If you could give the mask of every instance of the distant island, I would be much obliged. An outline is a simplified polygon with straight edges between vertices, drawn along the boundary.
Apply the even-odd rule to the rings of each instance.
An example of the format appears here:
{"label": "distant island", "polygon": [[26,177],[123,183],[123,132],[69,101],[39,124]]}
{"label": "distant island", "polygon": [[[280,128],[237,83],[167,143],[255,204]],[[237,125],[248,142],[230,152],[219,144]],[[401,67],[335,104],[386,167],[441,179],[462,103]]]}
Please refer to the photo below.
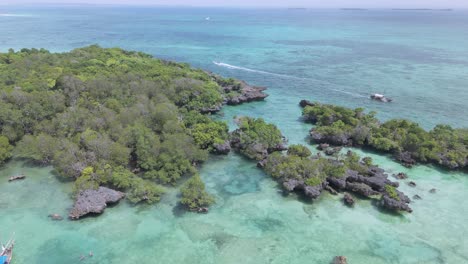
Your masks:
{"label": "distant island", "polygon": [[391,10],[400,11],[453,11],[453,9],[439,9],[423,8],[394,8]]}
{"label": "distant island", "polygon": [[370,9],[360,8],[342,8],[339,10],[348,11],[366,11]]}

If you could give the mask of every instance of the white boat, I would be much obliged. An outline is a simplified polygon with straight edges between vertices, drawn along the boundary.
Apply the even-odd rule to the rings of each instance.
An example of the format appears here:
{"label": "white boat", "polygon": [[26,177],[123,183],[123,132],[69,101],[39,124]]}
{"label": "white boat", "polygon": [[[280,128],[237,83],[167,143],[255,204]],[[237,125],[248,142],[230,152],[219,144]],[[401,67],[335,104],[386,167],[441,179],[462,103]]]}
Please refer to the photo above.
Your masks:
{"label": "white boat", "polygon": [[381,94],[375,93],[370,96],[371,99],[378,101],[388,103],[386,102],[391,102],[394,101],[390,98],[385,97],[383,94]]}

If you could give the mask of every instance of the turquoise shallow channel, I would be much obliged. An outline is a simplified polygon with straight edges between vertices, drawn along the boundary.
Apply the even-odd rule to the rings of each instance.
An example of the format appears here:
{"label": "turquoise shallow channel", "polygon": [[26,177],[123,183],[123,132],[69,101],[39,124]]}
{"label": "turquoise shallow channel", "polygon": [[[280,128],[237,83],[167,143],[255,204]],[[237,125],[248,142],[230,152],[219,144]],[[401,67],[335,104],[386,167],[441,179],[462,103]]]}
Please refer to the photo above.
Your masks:
{"label": "turquoise shallow channel", "polygon": [[[311,126],[300,122],[301,111],[297,104],[301,98],[378,111],[381,119],[406,118],[419,122],[426,129],[442,122],[457,127],[468,127],[468,11],[396,11],[288,10],[156,8],[49,6],[45,7],[3,6],[0,10],[0,50],[4,52],[11,48],[36,47],[58,52],[96,43],[106,47],[118,46],[123,48],[143,51],[159,57],[185,62],[223,75],[243,79],[255,85],[267,86],[270,96],[266,101],[225,108],[215,117],[228,121],[233,129],[233,116],[240,115],[262,117],[278,126],[291,143],[306,143],[306,136]],[[329,263],[335,255],[346,255],[350,264],[468,263],[468,175],[460,172],[449,172],[422,165],[408,170],[385,156],[357,151],[363,155],[368,155],[390,174],[405,172],[410,178],[401,182],[401,189],[411,197],[418,193],[422,198],[411,203],[413,214],[393,215],[379,211],[369,200],[359,200],[353,209],[342,206],[341,196],[324,195],[313,203],[302,201],[293,195],[284,197],[275,183],[252,163],[234,154],[213,157],[202,166],[201,174],[209,192],[216,196],[217,202],[207,215],[185,213],[177,208],[177,190],[170,190],[159,204],[152,206],[132,206],[125,201],[106,210],[103,215],[76,221],[52,221],[47,216],[51,213],[66,215],[73,202],[70,196],[72,184],[60,182],[53,172],[53,168],[33,166],[24,161],[13,160],[0,169],[0,239],[4,241],[15,232],[14,264],[57,263],[192,263],[196,264],[223,263],[271,263],[278,264]],[[391,104],[379,104],[366,98],[372,92],[384,92],[396,101]],[[25,172],[27,180],[8,183],[8,176]],[[80,255],[87,255],[91,250],[94,256],[80,262]],[[406,181],[417,182],[417,188],[409,187]],[[437,188],[436,194],[428,193],[431,188]]]}

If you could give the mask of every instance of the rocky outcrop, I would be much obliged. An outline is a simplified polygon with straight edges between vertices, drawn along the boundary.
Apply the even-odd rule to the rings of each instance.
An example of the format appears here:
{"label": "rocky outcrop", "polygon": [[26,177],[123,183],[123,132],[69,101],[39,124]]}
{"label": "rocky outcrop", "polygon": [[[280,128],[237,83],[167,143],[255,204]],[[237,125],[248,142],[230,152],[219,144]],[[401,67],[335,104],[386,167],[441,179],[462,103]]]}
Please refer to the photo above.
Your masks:
{"label": "rocky outcrop", "polygon": [[433,194],[434,194],[438,191],[434,188],[429,191],[429,192]]}
{"label": "rocky outcrop", "polygon": [[229,140],[226,140],[224,143],[220,144],[215,144],[213,145],[215,154],[219,154],[226,155],[231,151],[231,148]]}
{"label": "rocky outcrop", "polygon": [[337,178],[335,177],[328,177],[327,180],[330,185],[339,190],[344,190],[346,187],[346,177]]}
{"label": "rocky outcrop", "polygon": [[329,185],[327,185],[323,188],[326,190],[331,194],[334,195],[338,195],[338,192],[333,188]]}
{"label": "rocky outcrop", "polygon": [[411,187],[416,187],[417,186],[415,182],[411,181],[407,184]]}
{"label": "rocky outcrop", "polygon": [[384,189],[386,185],[390,185],[394,187],[398,187],[400,185],[396,182],[391,182],[391,181],[387,179],[386,175],[382,174],[378,174],[371,177],[367,177],[360,175],[352,175],[347,178],[347,181],[353,183],[355,182],[364,184],[370,187],[374,190],[378,192],[382,192]]}
{"label": "rocky outcrop", "polygon": [[413,159],[411,153],[407,151],[403,151],[405,152],[400,152],[396,153],[395,158],[395,159],[401,163],[406,167],[410,167],[409,168],[416,164],[416,160]]}
{"label": "rocky outcrop", "polygon": [[203,114],[209,114],[209,113],[211,114],[216,113],[220,111],[221,111],[222,107],[222,104],[217,105],[211,107],[203,108],[199,111]]}
{"label": "rocky outcrop", "polygon": [[234,85],[230,85],[223,87],[224,91],[227,95],[225,99],[225,103],[229,105],[237,105],[248,102],[265,100],[264,99],[269,96],[263,92],[267,89],[264,87],[249,86],[245,81],[238,81],[240,82]]}
{"label": "rocky outcrop", "polygon": [[413,198],[415,200],[421,200],[422,198],[422,197],[418,195],[414,195]]}
{"label": "rocky outcrop", "polygon": [[408,177],[406,173],[401,173],[403,172],[399,173],[393,176],[397,179],[407,179]]}
{"label": "rocky outcrop", "polygon": [[369,186],[363,183],[353,182],[347,182],[346,186],[346,190],[356,193],[369,198],[372,196],[381,194],[379,192],[375,191]]}
{"label": "rocky outcrop", "polygon": [[285,189],[290,192],[297,191],[301,191],[305,194],[304,195],[310,198],[315,199],[319,197],[321,193],[324,188],[323,185],[311,186],[305,185],[304,181],[294,180],[296,179],[292,179],[285,181],[283,184],[284,189]]}
{"label": "rocky outcrop", "polygon": [[264,168],[265,167],[267,163],[267,159],[263,159],[265,160],[262,160],[257,163],[257,167],[260,168]]}
{"label": "rocky outcrop", "polygon": [[324,150],[326,151],[324,151],[327,156],[331,156],[336,154],[340,152],[342,148],[343,147],[329,147]]}
{"label": "rocky outcrop", "polygon": [[319,150],[323,151],[330,147],[330,145],[325,143],[321,143],[323,144],[319,144],[317,148]]}
{"label": "rocky outcrop", "polygon": [[318,132],[316,129],[312,128],[310,131],[310,136],[312,140],[316,143],[325,143],[337,146],[345,146],[350,145],[352,144],[350,139],[352,135],[345,133],[329,135]]}
{"label": "rocky outcrop", "polygon": [[346,193],[345,193],[343,198],[344,204],[351,207],[354,206],[355,202],[353,197],[350,194]]}
{"label": "rocky outcrop", "polygon": [[381,207],[382,207],[389,210],[396,211],[405,211],[410,213],[413,211],[412,210],[409,206],[410,200],[407,196],[402,193],[398,191],[396,191],[397,193],[397,197],[392,197],[388,194],[387,193],[383,194],[381,199],[380,202]]}
{"label": "rocky outcrop", "polygon": [[277,145],[273,147],[268,149],[268,151],[267,149],[268,153],[272,153],[278,151],[284,151],[289,149],[284,145],[286,144],[280,143],[282,144],[277,144]]}
{"label": "rocky outcrop", "polygon": [[346,257],[342,256],[336,256],[333,261],[333,264],[348,264],[347,259]]}
{"label": "rocky outcrop", "polygon": [[312,102],[308,100],[301,100],[299,104],[301,106],[299,107],[305,108],[307,106],[314,106],[316,105]]}
{"label": "rocky outcrop", "polygon": [[124,193],[117,191],[104,187],[100,187],[96,190],[90,189],[82,191],[77,195],[76,200],[72,209],[69,214],[70,219],[76,220],[88,214],[99,214],[104,211],[108,204],[116,203],[125,197]]}

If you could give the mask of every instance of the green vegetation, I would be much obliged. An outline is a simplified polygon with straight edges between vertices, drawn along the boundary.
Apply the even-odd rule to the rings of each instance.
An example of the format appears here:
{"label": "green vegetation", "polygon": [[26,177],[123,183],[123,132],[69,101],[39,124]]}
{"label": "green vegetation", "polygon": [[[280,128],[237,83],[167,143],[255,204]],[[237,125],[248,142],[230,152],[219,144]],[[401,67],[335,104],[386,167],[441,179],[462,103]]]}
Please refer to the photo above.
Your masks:
{"label": "green vegetation", "polygon": [[235,147],[244,155],[251,159],[259,160],[263,160],[268,154],[277,150],[282,150],[284,141],[281,132],[275,125],[266,123],[262,118],[241,117],[236,120],[237,124],[240,127],[231,134],[231,141]]}
{"label": "green vegetation", "polygon": [[308,157],[311,155],[311,151],[305,146],[301,145],[292,145],[288,147],[288,152],[287,150],[288,155],[293,155],[298,156],[303,158]]}
{"label": "green vegetation", "polygon": [[214,197],[207,193],[205,189],[205,185],[201,179],[199,175],[195,175],[188,180],[181,188],[181,203],[186,206],[191,210],[195,210],[200,208],[209,206],[215,202]]}
{"label": "green vegetation", "polygon": [[385,191],[389,196],[389,197],[394,199],[398,201],[400,200],[400,199],[395,187],[387,184],[386,186],[385,184]]}
{"label": "green vegetation", "polygon": [[202,115],[209,109],[220,108],[225,95],[218,83],[231,83],[235,85],[237,81],[214,76],[203,71],[191,68],[186,64],[163,61],[139,52],[130,52],[116,48],[106,49],[94,45],[55,55],[43,49],[25,49],[0,53],[0,164],[12,156],[34,160],[40,163],[53,165],[61,177],[75,181],[75,191],[103,185],[125,191],[129,200],[133,202],[145,201],[149,203],[159,201],[164,189],[157,184],[176,185],[182,177],[195,174],[199,163],[205,161],[214,144],[224,142],[228,137],[226,124]]}
{"label": "green vegetation", "polygon": [[359,170],[367,172],[369,168],[355,153],[350,153],[346,155],[339,156],[335,159],[324,158],[316,156],[299,156],[288,153],[286,156],[279,152],[275,152],[268,157],[265,167],[265,172],[270,175],[275,179],[282,181],[293,179],[303,181],[310,186],[315,186],[320,184],[326,180],[329,177],[339,178],[344,176],[347,169],[354,169],[359,168]]}
{"label": "green vegetation", "polygon": [[406,120],[390,120],[381,124],[375,117],[375,112],[365,114],[362,108],[352,110],[347,108],[317,103],[313,106],[306,106],[303,110],[303,116],[305,120],[313,123],[317,126],[311,131],[312,138],[319,142],[325,142],[337,145],[346,145],[365,146],[381,151],[393,153],[399,156],[406,153],[409,158],[417,161],[437,164],[452,169],[466,169],[468,161],[468,129],[455,129],[446,125],[438,125],[428,132],[423,129],[416,123]]}
{"label": "green vegetation", "polygon": [[0,136],[0,165],[4,163],[4,161],[5,161],[11,157],[11,152],[13,148],[14,147],[10,145],[8,138],[4,136]]}

